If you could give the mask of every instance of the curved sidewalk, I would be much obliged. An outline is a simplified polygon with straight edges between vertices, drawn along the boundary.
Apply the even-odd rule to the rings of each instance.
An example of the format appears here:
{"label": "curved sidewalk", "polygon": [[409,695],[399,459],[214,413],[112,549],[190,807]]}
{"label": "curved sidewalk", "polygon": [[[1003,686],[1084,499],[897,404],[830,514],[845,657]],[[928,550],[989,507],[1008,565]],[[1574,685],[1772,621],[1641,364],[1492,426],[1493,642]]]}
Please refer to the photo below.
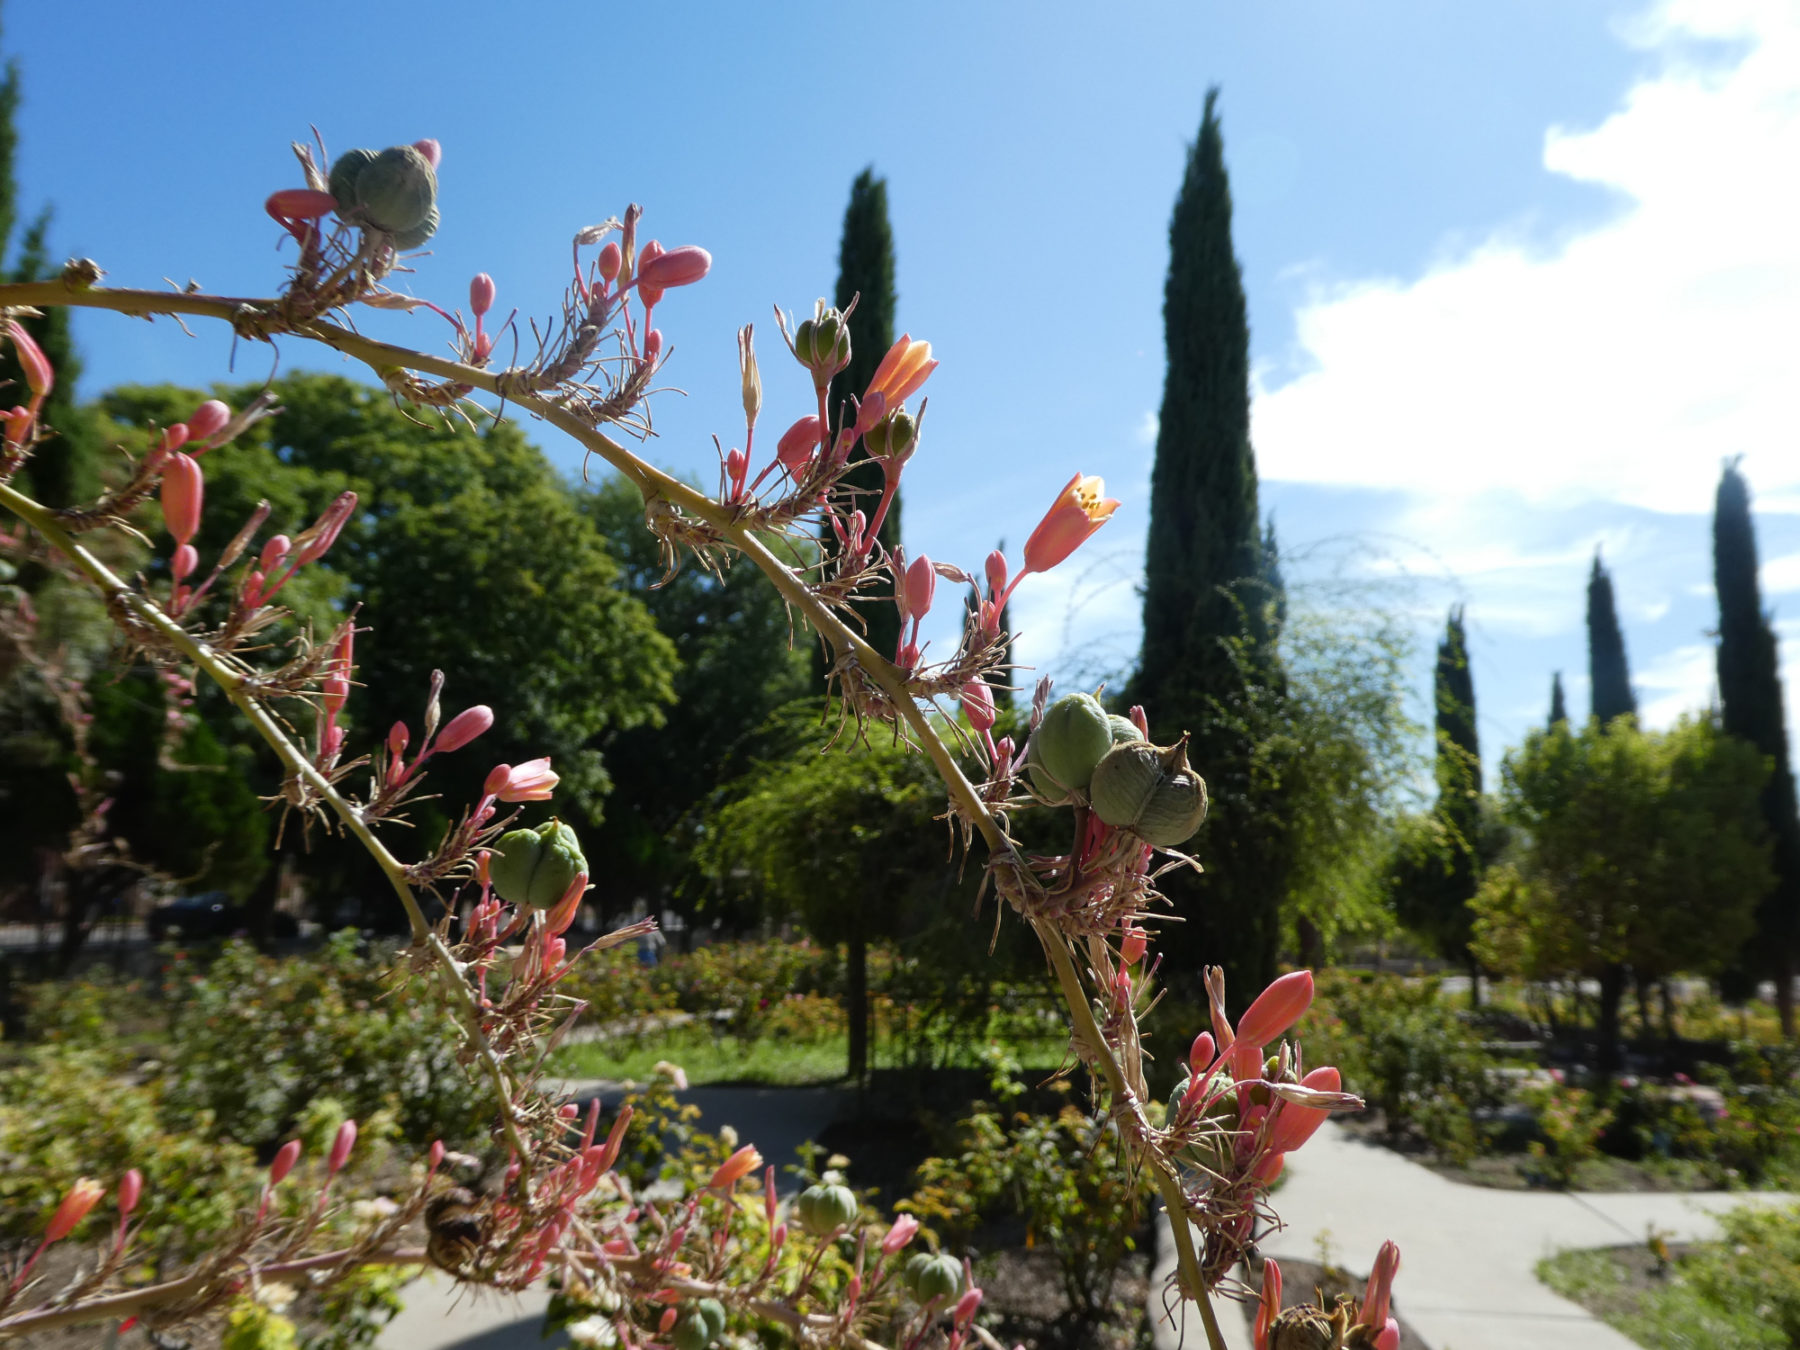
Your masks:
{"label": "curved sidewalk", "polygon": [[[1536,1280],[1535,1263],[1561,1249],[1643,1244],[1652,1225],[1675,1241],[1711,1240],[1720,1235],[1714,1214],[1743,1204],[1788,1202],[1795,1197],[1777,1193],[1731,1192],[1665,1193],[1580,1193],[1504,1191],[1455,1183],[1378,1145],[1362,1143],[1329,1123],[1299,1152],[1288,1157],[1287,1180],[1272,1200],[1287,1227],[1259,1243],[1265,1255],[1318,1261],[1322,1238],[1333,1264],[1366,1273],[1382,1240],[1393,1238],[1403,1251],[1394,1297],[1398,1313],[1436,1350],[1633,1350],[1636,1344]],[[1175,1265],[1166,1222],[1159,1231],[1151,1316],[1159,1316],[1161,1284]],[[1220,1303],[1220,1319],[1234,1348],[1250,1344],[1237,1308]],[[1164,1321],[1155,1326],[1157,1350],[1172,1350],[1183,1341],[1180,1328]],[[1197,1320],[1190,1316],[1185,1345],[1205,1346]]]}

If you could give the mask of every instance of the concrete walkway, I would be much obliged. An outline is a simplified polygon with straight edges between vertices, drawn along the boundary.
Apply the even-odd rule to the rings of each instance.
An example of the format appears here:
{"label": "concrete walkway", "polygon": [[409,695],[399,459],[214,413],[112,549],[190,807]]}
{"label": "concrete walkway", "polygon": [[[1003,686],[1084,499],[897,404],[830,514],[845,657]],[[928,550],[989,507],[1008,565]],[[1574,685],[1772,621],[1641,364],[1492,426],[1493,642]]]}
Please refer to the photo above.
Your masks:
{"label": "concrete walkway", "polygon": [[[1745,1204],[1789,1202],[1793,1196],[1770,1193],[1710,1192],[1684,1194],[1513,1192],[1457,1184],[1380,1146],[1356,1141],[1345,1131],[1328,1123],[1303,1150],[1289,1157],[1286,1182],[1272,1200],[1287,1227],[1258,1244],[1266,1255],[1318,1261],[1322,1242],[1333,1264],[1366,1273],[1383,1239],[1392,1238],[1402,1250],[1402,1267],[1395,1286],[1396,1311],[1436,1350],[1632,1350],[1635,1344],[1537,1281],[1535,1263],[1559,1250],[1642,1244],[1652,1225],[1676,1242],[1717,1239],[1717,1212]],[[1175,1263],[1166,1221],[1159,1233],[1152,1301],[1153,1316],[1160,1313],[1160,1289]],[[1238,1307],[1220,1302],[1218,1314],[1233,1350],[1248,1350],[1250,1342]],[[1156,1329],[1157,1350],[1172,1350],[1183,1341],[1180,1327],[1163,1321]],[[1191,1309],[1185,1339],[1189,1350],[1205,1341]]]}
{"label": "concrete walkway", "polygon": [[[539,1336],[550,1295],[541,1286],[519,1296],[459,1288],[450,1278],[435,1271],[406,1288],[404,1310],[381,1332],[376,1350],[550,1350],[568,1343],[562,1336],[546,1341]],[[800,1189],[784,1168],[796,1160],[796,1150],[848,1110],[855,1096],[850,1089],[698,1087],[677,1094],[681,1101],[700,1107],[699,1128],[710,1133],[731,1124],[742,1143],[754,1143],[767,1160],[775,1164],[782,1194],[789,1195]],[[596,1080],[561,1085],[581,1105],[596,1096],[610,1107],[628,1092],[624,1085]]]}

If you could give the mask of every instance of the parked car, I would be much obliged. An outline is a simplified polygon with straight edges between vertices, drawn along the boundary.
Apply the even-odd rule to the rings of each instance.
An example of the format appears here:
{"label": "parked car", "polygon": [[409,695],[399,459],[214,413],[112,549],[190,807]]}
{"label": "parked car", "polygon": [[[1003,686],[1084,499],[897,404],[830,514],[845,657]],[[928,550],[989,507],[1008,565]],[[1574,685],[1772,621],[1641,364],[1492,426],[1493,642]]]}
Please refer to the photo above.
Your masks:
{"label": "parked car", "polygon": [[[177,935],[186,940],[221,939],[248,931],[251,922],[248,912],[236,903],[227,891],[210,891],[182,898],[158,907],[149,914],[146,926],[149,938],[155,943]],[[297,923],[291,915],[277,912],[271,918],[271,935],[278,938],[293,937],[297,932]]]}

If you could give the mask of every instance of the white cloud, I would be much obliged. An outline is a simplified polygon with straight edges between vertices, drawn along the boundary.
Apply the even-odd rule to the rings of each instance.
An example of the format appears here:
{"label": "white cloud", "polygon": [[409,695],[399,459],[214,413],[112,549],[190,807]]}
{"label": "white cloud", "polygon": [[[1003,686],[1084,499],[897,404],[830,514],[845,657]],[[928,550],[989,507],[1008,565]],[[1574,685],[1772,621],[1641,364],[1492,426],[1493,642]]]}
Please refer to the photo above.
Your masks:
{"label": "white cloud", "polygon": [[1160,421],[1158,412],[1146,410],[1142,415],[1135,431],[1135,438],[1138,444],[1145,446],[1154,446],[1160,430]]}
{"label": "white cloud", "polygon": [[1800,552],[1768,560],[1760,568],[1760,582],[1763,593],[1767,595],[1800,591]]}
{"label": "white cloud", "polygon": [[[1504,486],[1539,504],[1611,499],[1666,512],[1708,510],[1723,456],[1741,453],[1763,510],[1800,492],[1800,457],[1787,452],[1800,413],[1800,152],[1800,7],[1789,0],[1667,0],[1632,24],[1625,35],[1660,58],[1660,70],[1631,89],[1618,110],[1595,129],[1547,131],[1543,160],[1549,172],[1614,190],[1624,204],[1616,218],[1544,250],[1507,228],[1413,281],[1368,278],[1318,292],[1297,317],[1302,375],[1274,389],[1258,388],[1253,432],[1265,478],[1394,488],[1466,498]],[[1732,60],[1703,63],[1691,55],[1695,38],[1744,38]]]}

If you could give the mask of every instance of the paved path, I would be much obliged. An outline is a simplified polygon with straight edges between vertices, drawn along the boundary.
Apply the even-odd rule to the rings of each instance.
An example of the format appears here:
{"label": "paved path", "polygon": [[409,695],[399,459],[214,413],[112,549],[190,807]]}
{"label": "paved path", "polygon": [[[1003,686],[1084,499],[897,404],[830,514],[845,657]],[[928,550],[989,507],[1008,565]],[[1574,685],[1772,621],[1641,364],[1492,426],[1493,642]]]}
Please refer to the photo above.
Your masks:
{"label": "paved path", "polygon": [[[567,1344],[566,1338],[540,1339],[540,1330],[549,1294],[540,1286],[521,1296],[461,1290],[447,1277],[434,1273],[408,1287],[404,1311],[381,1333],[376,1350],[551,1350]],[[700,1128],[711,1132],[728,1123],[737,1130],[740,1141],[754,1144],[778,1169],[779,1185],[785,1195],[798,1189],[785,1169],[799,1145],[812,1139],[850,1106],[854,1093],[840,1088],[762,1088],[698,1087],[677,1094],[681,1100],[701,1107]],[[598,1096],[610,1106],[626,1093],[623,1085],[591,1081],[564,1084],[577,1102]]]}
{"label": "paved path", "polygon": [[[1329,1124],[1288,1162],[1288,1180],[1274,1195],[1274,1205],[1288,1226],[1259,1244],[1267,1255],[1317,1260],[1322,1238],[1334,1263],[1366,1273],[1382,1240],[1391,1236],[1402,1249],[1402,1268],[1395,1287],[1396,1309],[1435,1350],[1633,1350],[1635,1344],[1543,1285],[1534,1276],[1537,1261],[1560,1250],[1644,1243],[1651,1224],[1677,1241],[1710,1240],[1720,1235],[1714,1214],[1742,1204],[1785,1202],[1794,1197],[1768,1193],[1712,1192],[1679,1194],[1514,1192],[1462,1185]],[[1221,1303],[1220,1319],[1234,1350],[1250,1345],[1237,1307]],[[1175,1263],[1166,1223],[1159,1233],[1154,1289],[1158,1291]],[[1181,1340],[1179,1328],[1163,1322],[1155,1331],[1158,1350],[1172,1350]],[[1196,1319],[1189,1317],[1188,1349],[1205,1344]],[[1159,1293],[1152,1293],[1153,1315],[1160,1310]]]}

